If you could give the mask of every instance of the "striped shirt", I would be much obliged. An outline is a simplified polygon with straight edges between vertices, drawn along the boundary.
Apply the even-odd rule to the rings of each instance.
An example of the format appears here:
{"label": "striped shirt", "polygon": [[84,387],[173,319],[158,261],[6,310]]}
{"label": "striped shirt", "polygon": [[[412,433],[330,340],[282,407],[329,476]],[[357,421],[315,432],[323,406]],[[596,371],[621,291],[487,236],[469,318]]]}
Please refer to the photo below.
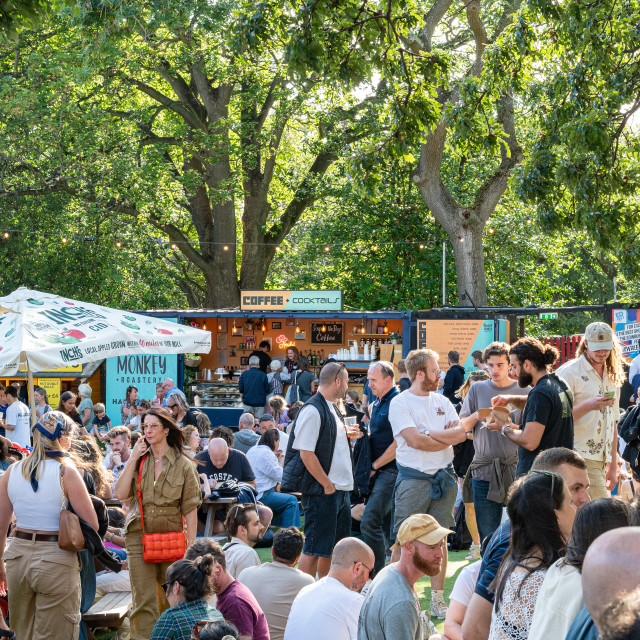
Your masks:
{"label": "striped shirt", "polygon": [[511,524],[508,519],[494,533],[486,549],[481,562],[480,572],[474,592],[493,604],[494,602],[494,593],[489,587],[495,578],[503,558],[509,546],[511,529]]}

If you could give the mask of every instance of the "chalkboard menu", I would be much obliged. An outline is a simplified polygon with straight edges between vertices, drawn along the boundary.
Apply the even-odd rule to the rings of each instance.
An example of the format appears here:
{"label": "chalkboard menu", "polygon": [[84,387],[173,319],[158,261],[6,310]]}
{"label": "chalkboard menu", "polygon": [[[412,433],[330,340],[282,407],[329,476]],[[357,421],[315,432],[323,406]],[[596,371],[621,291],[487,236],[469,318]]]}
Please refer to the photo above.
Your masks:
{"label": "chalkboard menu", "polygon": [[343,331],[344,325],[341,323],[330,323],[325,323],[326,331],[322,333],[321,328],[323,323],[311,323],[311,344],[343,344]]}

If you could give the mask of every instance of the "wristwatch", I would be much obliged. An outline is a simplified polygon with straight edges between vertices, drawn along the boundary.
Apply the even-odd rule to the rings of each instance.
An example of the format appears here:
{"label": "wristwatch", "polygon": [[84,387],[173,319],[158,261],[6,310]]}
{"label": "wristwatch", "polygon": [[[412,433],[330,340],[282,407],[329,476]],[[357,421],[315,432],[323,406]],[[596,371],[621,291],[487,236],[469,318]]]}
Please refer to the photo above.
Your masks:
{"label": "wristwatch", "polygon": [[511,431],[512,431],[512,428],[510,424],[504,424],[502,428],[501,429],[501,433],[506,436],[505,431],[507,428]]}
{"label": "wristwatch", "polygon": [[465,432],[466,436],[466,439],[472,439],[473,433],[473,431],[467,431]]}

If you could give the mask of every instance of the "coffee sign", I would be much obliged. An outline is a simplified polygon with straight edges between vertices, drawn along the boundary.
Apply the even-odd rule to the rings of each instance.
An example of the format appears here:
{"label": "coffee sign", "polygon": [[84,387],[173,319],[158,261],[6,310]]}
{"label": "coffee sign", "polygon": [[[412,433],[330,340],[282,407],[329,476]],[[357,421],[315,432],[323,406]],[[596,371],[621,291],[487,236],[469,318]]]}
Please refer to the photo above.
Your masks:
{"label": "coffee sign", "polygon": [[[311,344],[343,344],[343,331],[344,325],[342,323],[311,323]],[[326,328],[326,331],[322,331],[323,324]]]}

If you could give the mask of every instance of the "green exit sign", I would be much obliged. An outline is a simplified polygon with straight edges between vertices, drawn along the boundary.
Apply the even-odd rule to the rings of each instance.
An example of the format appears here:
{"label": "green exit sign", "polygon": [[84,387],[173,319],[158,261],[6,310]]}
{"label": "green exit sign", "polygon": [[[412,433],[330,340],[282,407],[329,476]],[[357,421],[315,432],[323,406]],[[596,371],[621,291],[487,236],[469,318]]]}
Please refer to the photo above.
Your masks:
{"label": "green exit sign", "polygon": [[539,315],[539,319],[552,320],[557,319],[558,317],[558,313],[540,313]]}

